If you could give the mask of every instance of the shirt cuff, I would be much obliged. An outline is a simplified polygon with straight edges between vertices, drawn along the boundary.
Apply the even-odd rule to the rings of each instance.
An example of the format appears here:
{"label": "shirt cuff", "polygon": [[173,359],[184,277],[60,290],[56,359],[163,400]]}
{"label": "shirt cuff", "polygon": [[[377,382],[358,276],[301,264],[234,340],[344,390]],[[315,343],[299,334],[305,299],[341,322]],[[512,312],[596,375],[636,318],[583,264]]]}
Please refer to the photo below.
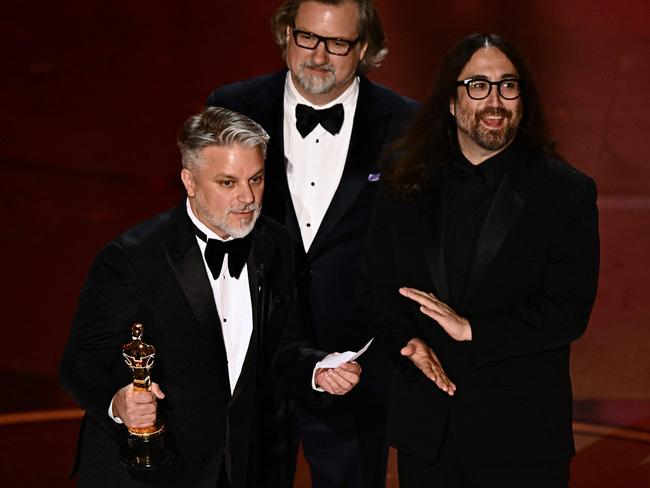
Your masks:
{"label": "shirt cuff", "polygon": [[108,410],[108,415],[112,420],[118,424],[123,424],[123,422],[121,418],[113,415],[112,407],[113,403],[113,400],[111,400]]}
{"label": "shirt cuff", "polygon": [[311,385],[313,390],[320,392],[325,392],[325,390],[321,388],[322,387],[316,385],[315,378],[317,370],[319,369],[322,362],[333,356],[335,356],[339,354],[337,353],[331,353],[320,360],[322,361],[317,362],[315,366],[312,374],[312,378]]}

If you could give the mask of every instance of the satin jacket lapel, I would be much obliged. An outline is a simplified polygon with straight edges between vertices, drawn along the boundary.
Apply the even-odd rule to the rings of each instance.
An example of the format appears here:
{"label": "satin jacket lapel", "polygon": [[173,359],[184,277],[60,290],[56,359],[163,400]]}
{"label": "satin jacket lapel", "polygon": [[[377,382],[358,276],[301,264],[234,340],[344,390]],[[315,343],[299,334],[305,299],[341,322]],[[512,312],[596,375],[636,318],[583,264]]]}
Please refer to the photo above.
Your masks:
{"label": "satin jacket lapel", "polygon": [[432,179],[435,183],[430,187],[427,196],[422,202],[423,207],[421,227],[424,248],[427,264],[434,284],[437,297],[447,304],[449,300],[448,284],[444,254],[445,209],[447,174],[447,165],[435,169]]}
{"label": "satin jacket lapel", "polygon": [[345,165],[341,180],[310,248],[308,254],[312,255],[317,253],[323,242],[355,200],[368,181],[369,174],[378,171],[378,166],[390,120],[391,114],[386,106],[374,100],[371,92],[372,86],[366,78],[361,77],[359,93],[351,138]]}
{"label": "satin jacket lapel", "polygon": [[254,109],[251,117],[266,129],[270,137],[266,158],[265,193],[263,209],[265,214],[284,224],[294,239],[298,242],[302,242],[299,226],[292,202],[286,174],[286,166],[284,152],[284,90],[286,74],[286,70],[274,75],[267,89],[260,92],[250,104]]}
{"label": "satin jacket lapel", "polygon": [[503,177],[483,226],[477,242],[476,251],[469,280],[462,297],[463,307],[467,304],[481,281],[488,271],[490,266],[522,210],[529,194],[529,187],[530,183],[528,163],[526,157],[518,158],[514,160]]}
{"label": "satin jacket lapel", "polygon": [[174,231],[169,241],[164,244],[169,263],[177,278],[186,298],[187,302],[195,317],[200,333],[213,352],[218,362],[225,366],[220,372],[225,385],[229,384],[225,346],[212,290],[199,247],[183,202],[175,210],[172,215]]}

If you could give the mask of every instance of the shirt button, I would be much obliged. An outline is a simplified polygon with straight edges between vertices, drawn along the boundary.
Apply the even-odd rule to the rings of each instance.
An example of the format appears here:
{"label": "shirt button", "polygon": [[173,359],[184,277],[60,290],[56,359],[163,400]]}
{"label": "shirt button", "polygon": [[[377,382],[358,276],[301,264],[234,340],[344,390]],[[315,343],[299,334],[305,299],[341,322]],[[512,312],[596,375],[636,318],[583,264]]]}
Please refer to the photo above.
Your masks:
{"label": "shirt button", "polygon": [[315,186],[315,182],[311,182],[310,184],[312,187]]}
{"label": "shirt button", "polygon": [[306,226],[309,227],[312,225],[309,223],[307,223]]}

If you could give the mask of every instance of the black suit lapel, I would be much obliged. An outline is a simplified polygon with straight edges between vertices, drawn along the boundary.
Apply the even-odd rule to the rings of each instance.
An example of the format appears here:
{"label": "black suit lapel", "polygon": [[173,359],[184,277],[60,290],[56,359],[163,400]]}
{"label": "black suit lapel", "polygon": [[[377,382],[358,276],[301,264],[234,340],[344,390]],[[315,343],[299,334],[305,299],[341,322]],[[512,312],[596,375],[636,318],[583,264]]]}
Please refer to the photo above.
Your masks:
{"label": "black suit lapel", "polygon": [[172,234],[168,242],[164,243],[165,249],[169,263],[177,278],[186,298],[187,302],[195,317],[201,335],[214,353],[218,363],[225,365],[219,372],[225,385],[229,385],[226,350],[212,290],[200,250],[185,208],[185,202],[175,209],[172,215]]}
{"label": "black suit lapel", "polygon": [[284,224],[292,236],[297,242],[301,242],[301,236],[296,215],[293,207],[286,174],[286,165],[284,153],[284,91],[286,75],[286,70],[274,75],[267,86],[251,102],[251,117],[266,129],[270,137],[266,157],[265,192],[263,208],[265,214]]}
{"label": "black suit lapel", "polygon": [[462,302],[463,306],[467,304],[479,284],[487,272],[495,257],[521,212],[529,195],[529,178],[528,161],[520,152],[513,160],[502,179],[477,241],[476,251],[468,282],[463,293]]}
{"label": "black suit lapel", "polygon": [[428,195],[422,201],[423,208],[421,225],[423,242],[427,263],[435,288],[436,296],[442,301],[448,304],[449,300],[448,282],[445,263],[444,250],[446,185],[448,176],[447,165],[435,168],[431,179],[433,183],[424,194]]}
{"label": "black suit lapel", "polygon": [[315,254],[326,238],[353,203],[368,181],[369,174],[378,172],[379,162],[390,121],[391,113],[385,104],[377,103],[373,96],[371,83],[365,78],[361,76],[359,92],[351,137],[344,169],[340,182],[309,250],[309,255]]}

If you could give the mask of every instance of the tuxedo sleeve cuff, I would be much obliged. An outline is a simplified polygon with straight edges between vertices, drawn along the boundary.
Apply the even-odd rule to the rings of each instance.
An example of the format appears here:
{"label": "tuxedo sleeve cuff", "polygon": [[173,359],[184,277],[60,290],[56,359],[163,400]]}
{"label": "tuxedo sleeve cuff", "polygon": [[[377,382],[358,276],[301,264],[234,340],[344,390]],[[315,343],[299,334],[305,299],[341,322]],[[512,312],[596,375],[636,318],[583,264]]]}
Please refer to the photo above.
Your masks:
{"label": "tuxedo sleeve cuff", "polygon": [[111,399],[111,401],[108,408],[108,415],[112,420],[118,424],[123,424],[123,423],[122,419],[118,416],[114,416],[113,414],[112,405],[113,407],[113,402]]}

